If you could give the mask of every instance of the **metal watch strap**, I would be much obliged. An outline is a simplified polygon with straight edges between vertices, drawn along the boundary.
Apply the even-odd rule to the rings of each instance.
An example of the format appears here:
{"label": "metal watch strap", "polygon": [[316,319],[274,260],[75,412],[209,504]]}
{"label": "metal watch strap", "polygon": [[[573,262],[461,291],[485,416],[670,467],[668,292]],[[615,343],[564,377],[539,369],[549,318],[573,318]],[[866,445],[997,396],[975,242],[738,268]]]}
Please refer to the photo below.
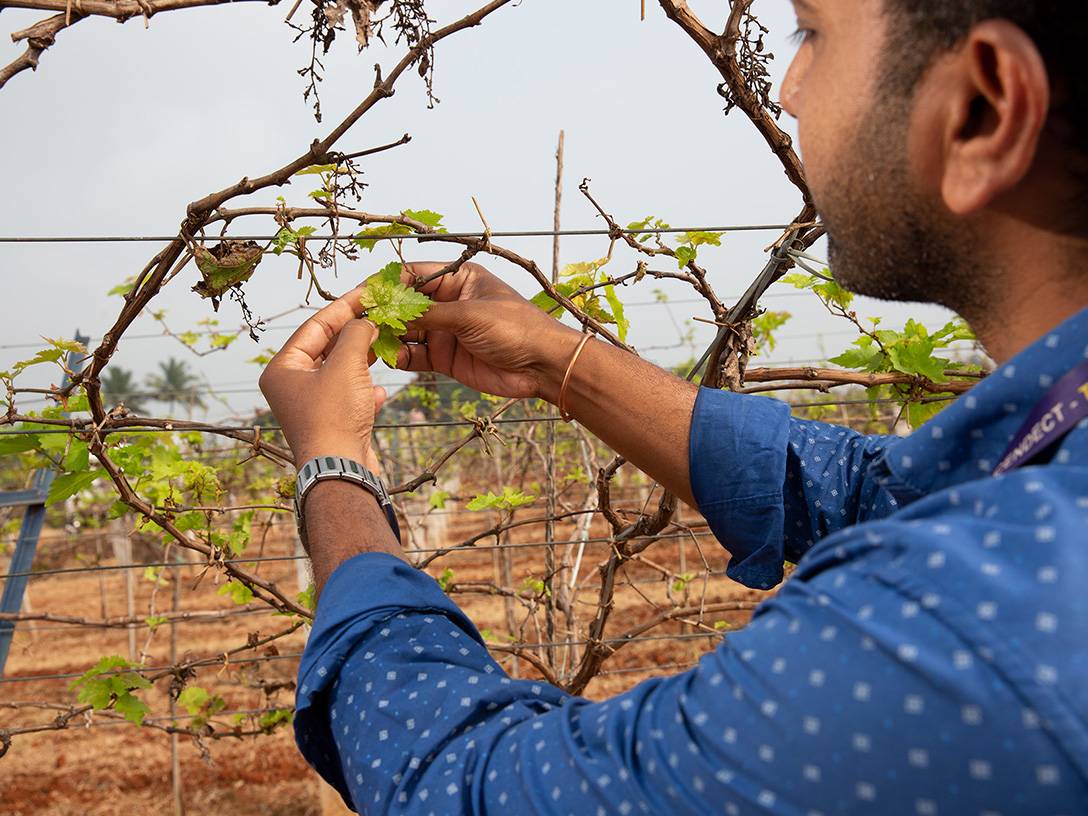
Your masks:
{"label": "metal watch strap", "polygon": [[306,495],[319,481],[334,480],[343,480],[359,486],[371,493],[378,501],[399,543],[400,531],[395,511],[385,483],[376,475],[356,461],[338,456],[321,456],[308,461],[297,472],[294,505],[295,517],[300,539],[305,545],[306,539],[303,512]]}

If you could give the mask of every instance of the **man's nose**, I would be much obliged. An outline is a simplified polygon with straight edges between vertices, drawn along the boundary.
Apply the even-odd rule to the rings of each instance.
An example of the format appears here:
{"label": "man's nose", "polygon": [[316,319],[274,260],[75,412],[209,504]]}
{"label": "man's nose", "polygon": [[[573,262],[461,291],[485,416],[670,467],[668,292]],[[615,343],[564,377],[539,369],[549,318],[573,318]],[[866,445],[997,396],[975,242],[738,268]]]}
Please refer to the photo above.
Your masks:
{"label": "man's nose", "polygon": [[779,101],[784,111],[796,120],[798,107],[797,103],[800,87],[800,71],[796,58],[788,69],[781,87]]}

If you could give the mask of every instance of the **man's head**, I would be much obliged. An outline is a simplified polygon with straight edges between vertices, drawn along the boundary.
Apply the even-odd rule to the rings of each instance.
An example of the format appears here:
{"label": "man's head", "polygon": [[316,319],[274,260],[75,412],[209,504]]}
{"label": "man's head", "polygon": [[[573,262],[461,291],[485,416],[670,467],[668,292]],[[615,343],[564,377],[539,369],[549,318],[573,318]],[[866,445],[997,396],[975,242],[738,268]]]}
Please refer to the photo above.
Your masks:
{"label": "man's head", "polygon": [[841,281],[860,293],[888,299],[938,302],[982,322],[991,314],[1004,274],[994,231],[1009,232],[1009,227],[1082,237],[1088,234],[1088,177],[1081,173],[1088,151],[1088,83],[1080,77],[1076,63],[1085,41],[1088,4],[1081,0],[795,0],[802,43],[783,88],[783,105],[799,119],[800,139],[810,186],[830,235],[832,267]]}

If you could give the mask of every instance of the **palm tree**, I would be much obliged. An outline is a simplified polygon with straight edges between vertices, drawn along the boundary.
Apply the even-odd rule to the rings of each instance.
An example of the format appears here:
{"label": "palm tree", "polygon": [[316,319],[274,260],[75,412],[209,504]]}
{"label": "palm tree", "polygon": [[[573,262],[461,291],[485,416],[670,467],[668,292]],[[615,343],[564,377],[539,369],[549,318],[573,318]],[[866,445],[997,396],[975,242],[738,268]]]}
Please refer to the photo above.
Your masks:
{"label": "palm tree", "polygon": [[115,365],[107,368],[100,380],[103,399],[109,408],[121,402],[132,412],[138,414],[146,413],[146,407],[144,401],[147,395],[141,392],[140,386],[136,382],[132,371]]}
{"label": "palm tree", "polygon": [[153,394],[153,399],[169,404],[171,412],[176,404],[180,403],[191,413],[194,407],[206,407],[200,396],[199,379],[190,369],[184,361],[172,357],[164,362],[159,362],[159,372],[148,376],[147,387]]}

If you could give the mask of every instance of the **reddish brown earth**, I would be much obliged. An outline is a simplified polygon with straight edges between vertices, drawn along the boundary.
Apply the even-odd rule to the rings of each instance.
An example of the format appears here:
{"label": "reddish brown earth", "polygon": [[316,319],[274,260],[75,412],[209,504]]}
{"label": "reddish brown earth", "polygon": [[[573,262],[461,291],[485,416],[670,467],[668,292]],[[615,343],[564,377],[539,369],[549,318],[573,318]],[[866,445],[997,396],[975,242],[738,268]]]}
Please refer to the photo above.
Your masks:
{"label": "reddish brown earth", "polygon": [[[67,729],[15,736],[9,754],[0,760],[1,811],[15,815],[85,816],[173,813],[170,736],[157,730],[136,727],[97,716],[75,719]],[[185,812],[306,816],[323,812],[318,781],[295,750],[289,727],[266,736],[208,740],[208,759],[186,735],[178,738]],[[105,654],[128,655],[127,634],[119,629],[95,629],[42,621],[32,628],[20,623],[6,670],[7,678],[82,672]],[[35,611],[100,619],[104,601],[107,615],[124,614],[123,578],[119,572],[41,577],[31,581],[30,599]],[[703,638],[674,641],[666,639],[628,645],[613,656],[586,692],[595,699],[610,696],[648,677],[696,661],[714,642]],[[229,712],[292,705],[294,689],[287,687],[266,695],[257,682],[290,683],[298,664],[292,657],[253,665],[201,668],[193,682],[225,697]],[[288,619],[265,613],[210,622],[190,622],[177,625],[177,654],[205,657],[241,645],[250,633],[270,634],[287,626]],[[0,728],[50,723],[56,711],[10,706],[27,702],[74,703],[67,679],[0,683]],[[634,564],[620,576],[639,585],[619,589],[608,634],[617,635],[655,614],[650,602],[667,607],[666,582],[652,568]],[[432,574],[451,568],[456,582],[495,581],[494,553],[467,551],[436,562]],[[499,640],[508,630],[503,599],[484,595],[456,594],[456,599],[482,629],[490,629]],[[191,610],[232,609],[230,600],[218,595],[210,574],[191,592],[199,566],[182,569],[181,608]],[[686,604],[759,599],[758,595],[719,578],[690,582]],[[514,586],[542,573],[540,550],[516,550],[513,566]],[[681,554],[677,542],[658,542],[645,553],[648,558],[679,573]],[[161,626],[150,643],[147,665],[169,664],[170,626]],[[296,580],[293,562],[261,564],[261,574],[292,590]],[[165,682],[143,693],[156,721],[165,724],[169,705]],[[595,607],[596,586],[578,593],[579,638]],[[714,539],[702,538],[699,543],[715,571],[724,570],[725,558]],[[591,576],[608,552],[599,544],[587,548],[581,576]],[[137,572],[137,614],[146,616],[152,585]],[[301,631],[277,642],[280,655],[300,652],[305,642]],[[706,626],[723,619],[733,629],[746,623],[748,612],[707,615]],[[451,542],[481,527],[479,517],[450,525]],[[672,621],[651,631],[654,636],[697,632],[692,626]],[[686,571],[698,574],[703,563],[690,539],[685,544]],[[162,586],[155,597],[157,610],[169,609],[173,587]],[[290,552],[290,542],[270,541],[265,554]],[[68,553],[59,559],[69,566],[81,563]],[[532,623],[523,632],[530,641],[538,636]],[[141,647],[148,631],[144,627],[137,637]],[[534,675],[523,660],[518,670]],[[511,670],[511,657],[498,655]]]}

